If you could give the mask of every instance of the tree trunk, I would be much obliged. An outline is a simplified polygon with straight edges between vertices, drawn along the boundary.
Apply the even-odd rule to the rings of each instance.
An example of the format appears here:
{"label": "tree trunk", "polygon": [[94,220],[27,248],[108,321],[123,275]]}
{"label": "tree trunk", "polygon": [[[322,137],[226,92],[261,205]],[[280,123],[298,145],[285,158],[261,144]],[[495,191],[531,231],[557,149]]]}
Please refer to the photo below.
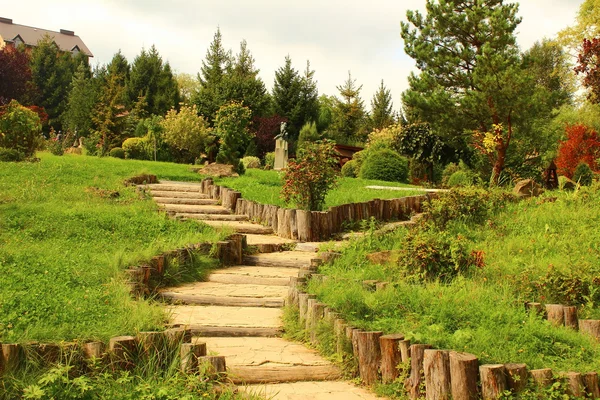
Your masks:
{"label": "tree trunk", "polygon": [[426,400],[446,400],[450,399],[451,393],[451,380],[449,358],[449,352],[446,350],[424,350],[424,357],[423,366],[426,388]]}
{"label": "tree trunk", "polygon": [[567,386],[567,392],[572,396],[578,398],[584,397],[584,381],[581,373],[575,372],[569,372],[563,375],[566,380]]}
{"label": "tree trunk", "polygon": [[398,368],[400,363],[402,362],[400,349],[399,346],[399,342],[404,339],[404,335],[398,334],[394,334],[390,335],[384,335],[379,338],[380,344],[382,362],[381,360],[381,367],[382,383],[391,383],[399,376],[399,372]]}
{"label": "tree trunk", "polygon": [[422,344],[414,344],[410,346],[411,362],[411,373],[405,385],[411,399],[415,400],[422,396],[421,387],[421,383],[424,381],[423,376],[423,367],[424,353],[426,349],[430,349],[432,345]]}
{"label": "tree trunk", "polygon": [[576,330],[578,329],[578,324],[577,307],[573,306],[565,306],[564,309],[564,323],[566,327]]}
{"label": "tree trunk", "polygon": [[379,367],[380,369],[382,359],[379,340],[383,333],[378,331],[376,332],[359,332],[357,336],[358,348],[358,355],[359,371],[360,377],[365,384],[370,386],[377,382],[379,378]]}
{"label": "tree trunk", "polygon": [[505,366],[501,364],[494,364],[492,365],[484,365],[480,366],[480,374],[482,393],[482,398],[485,400],[495,400],[500,398],[504,391],[508,389]]}
{"label": "tree trunk", "polygon": [[451,388],[452,398],[458,400],[474,400],[478,399],[478,383],[479,377],[478,360],[474,355],[460,352],[450,352],[449,357],[450,366]]}

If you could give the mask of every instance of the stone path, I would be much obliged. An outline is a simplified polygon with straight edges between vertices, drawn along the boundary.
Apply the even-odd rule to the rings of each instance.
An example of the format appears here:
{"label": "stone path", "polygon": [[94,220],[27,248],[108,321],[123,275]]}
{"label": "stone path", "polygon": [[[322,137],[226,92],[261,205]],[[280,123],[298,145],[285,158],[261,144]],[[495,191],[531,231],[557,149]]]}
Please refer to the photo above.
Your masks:
{"label": "stone path", "polygon": [[[229,375],[233,382],[239,385],[240,390],[278,400],[317,399],[371,400],[378,398],[366,390],[341,380],[340,370],[313,350],[297,343],[290,342],[282,338],[282,309],[286,296],[290,277],[298,275],[301,267],[310,265],[310,260],[315,258],[316,244],[300,246],[303,251],[283,251],[245,256],[244,264],[214,271],[208,278],[208,282],[198,282],[162,290],[160,294],[167,303],[166,307],[171,316],[171,325],[185,325],[192,329],[196,341],[206,342],[209,354],[225,356]],[[215,227],[226,226],[240,233],[246,233],[248,244],[263,250],[288,246],[295,242],[270,235],[272,231],[262,226],[248,222],[244,216],[232,216],[229,211],[199,193],[198,184],[168,182],[146,186],[161,207],[175,217],[201,220]]]}

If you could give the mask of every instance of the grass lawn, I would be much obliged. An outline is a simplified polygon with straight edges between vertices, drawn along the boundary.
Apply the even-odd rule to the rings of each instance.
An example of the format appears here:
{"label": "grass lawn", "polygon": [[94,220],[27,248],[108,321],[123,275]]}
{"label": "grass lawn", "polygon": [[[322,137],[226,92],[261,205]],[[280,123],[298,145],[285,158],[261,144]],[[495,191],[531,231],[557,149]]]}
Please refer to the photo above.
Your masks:
{"label": "grass lawn", "polygon": [[[163,251],[202,241],[215,241],[219,236],[212,228],[193,222],[180,222],[168,219],[151,200],[140,198],[134,187],[123,187],[122,180],[143,173],[156,174],[160,179],[183,180],[199,180],[198,174],[191,173],[186,165],[68,155],[58,157],[41,152],[39,163],[0,163],[0,341],[7,342],[35,340],[67,340],[75,338],[106,339],[112,336],[160,328],[166,318],[161,309],[145,301],[133,301],[124,282],[123,269]],[[90,187],[118,191],[120,195],[117,199],[104,198]]]}
{"label": "grass lawn", "polygon": [[[423,190],[417,187],[401,183],[359,179],[355,178],[341,178],[337,187],[327,194],[325,208],[349,203],[362,202],[374,199],[388,199],[423,194]],[[240,191],[245,199],[256,201],[263,204],[270,204],[282,207],[291,206],[286,204],[280,197],[281,183],[280,172],[271,170],[248,169],[244,175],[236,178],[222,178],[214,180],[218,184]],[[415,190],[402,191],[366,189],[365,186],[389,186],[410,188]]]}
{"label": "grass lawn", "polygon": [[[555,371],[600,371],[600,344],[587,335],[565,328],[553,327],[539,316],[525,311],[524,303],[530,301],[578,306],[580,318],[600,318],[598,282],[600,278],[600,191],[598,187],[574,193],[551,193],[547,196],[559,196],[556,202],[541,202],[535,199],[505,205],[497,214],[480,226],[459,220],[449,224],[447,231],[468,241],[469,250],[484,251],[484,265],[448,282],[433,281],[411,284],[401,277],[397,264],[378,265],[370,262],[365,255],[377,251],[404,248],[403,240],[408,231],[403,230],[381,237],[369,236],[349,243],[338,260],[321,268],[319,272],[333,277],[321,283],[311,282],[308,288],[322,301],[335,307],[353,325],[369,330],[381,330],[387,333],[403,333],[414,342],[432,344],[435,348],[459,350],[475,354],[482,363],[526,363],[529,368],[551,368]],[[362,280],[380,280],[394,283],[384,290],[372,292],[363,287]]]}

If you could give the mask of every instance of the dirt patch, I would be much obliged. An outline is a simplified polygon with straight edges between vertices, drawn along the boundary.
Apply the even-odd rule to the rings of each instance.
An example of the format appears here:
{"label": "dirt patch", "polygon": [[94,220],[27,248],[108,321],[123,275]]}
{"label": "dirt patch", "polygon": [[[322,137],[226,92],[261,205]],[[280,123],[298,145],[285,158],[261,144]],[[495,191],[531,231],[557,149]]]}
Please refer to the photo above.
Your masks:
{"label": "dirt patch", "polygon": [[135,176],[127,179],[124,181],[124,185],[127,186],[131,186],[145,184],[153,184],[158,183],[158,178],[154,175],[147,174],[143,174],[141,175]]}
{"label": "dirt patch", "polygon": [[96,187],[89,187],[85,189],[86,192],[102,198],[112,199],[116,199],[120,196],[119,192],[105,189],[103,189]]}
{"label": "dirt patch", "polygon": [[213,163],[206,166],[196,171],[200,174],[213,177],[238,177],[239,175],[234,172],[232,165]]}

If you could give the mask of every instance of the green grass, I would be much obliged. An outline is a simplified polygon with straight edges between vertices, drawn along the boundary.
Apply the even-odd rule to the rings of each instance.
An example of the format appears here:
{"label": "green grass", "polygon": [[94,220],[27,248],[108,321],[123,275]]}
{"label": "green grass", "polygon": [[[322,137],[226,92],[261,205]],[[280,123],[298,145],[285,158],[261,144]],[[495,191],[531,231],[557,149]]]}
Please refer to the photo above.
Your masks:
{"label": "green grass", "polygon": [[[600,191],[589,190],[576,193],[559,194],[556,203],[542,203],[537,199],[508,204],[483,225],[472,225],[459,221],[449,224],[448,231],[469,241],[470,249],[484,251],[485,265],[449,282],[425,282],[410,284],[402,278],[397,265],[376,265],[368,261],[366,254],[381,250],[402,249],[405,230],[382,236],[370,235],[352,242],[343,250],[341,258],[320,268],[319,272],[333,277],[322,283],[311,282],[308,289],[322,301],[334,307],[353,325],[369,330],[381,330],[387,333],[403,333],[414,342],[432,344],[435,348],[451,349],[473,353],[484,363],[526,363],[529,368],[551,368],[555,371],[597,371],[600,367],[600,345],[591,337],[569,329],[554,327],[540,317],[526,312],[524,303],[530,301],[578,305],[581,309],[580,318],[599,318],[597,284],[600,274],[599,252],[600,234]],[[387,289],[371,293],[362,286],[362,280],[379,280],[393,283]]]}
{"label": "green grass", "polygon": [[[340,178],[338,186],[326,195],[325,209],[344,204],[368,201],[374,199],[388,199],[423,194],[423,190],[413,186],[401,183],[353,178]],[[243,176],[232,178],[222,178],[214,180],[218,184],[240,191],[245,199],[256,201],[263,204],[270,204],[282,207],[289,206],[280,197],[281,183],[280,172],[255,169],[249,169]],[[402,191],[366,189],[365,186],[387,186],[411,188],[415,190]]]}
{"label": "green grass", "polygon": [[[2,276],[0,287],[0,341],[9,342],[34,340],[107,339],[112,336],[160,328],[166,319],[163,310],[147,301],[133,301],[124,282],[124,269],[161,252],[192,243],[217,240],[220,235],[207,226],[192,222],[180,222],[168,219],[150,199],[140,197],[135,188],[122,186],[123,179],[142,173],[156,174],[160,179],[181,180],[200,180],[186,165],[66,155],[59,158],[43,152],[39,163],[0,163],[0,269]],[[117,199],[102,198],[89,187],[118,191],[120,195]]]}

